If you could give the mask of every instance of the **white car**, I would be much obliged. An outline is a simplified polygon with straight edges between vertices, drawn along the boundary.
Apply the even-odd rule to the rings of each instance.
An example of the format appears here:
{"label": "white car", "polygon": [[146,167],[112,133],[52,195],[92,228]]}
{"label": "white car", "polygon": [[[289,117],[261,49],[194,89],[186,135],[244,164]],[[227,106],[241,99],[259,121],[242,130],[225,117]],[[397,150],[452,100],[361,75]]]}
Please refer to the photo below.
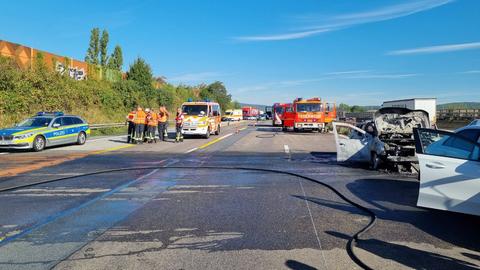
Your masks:
{"label": "white car", "polygon": [[476,215],[480,215],[480,126],[473,125],[459,129],[454,132],[421,128],[414,131],[416,147],[416,153],[419,161],[420,173],[420,182],[419,195],[417,203],[418,206],[437,209]]}

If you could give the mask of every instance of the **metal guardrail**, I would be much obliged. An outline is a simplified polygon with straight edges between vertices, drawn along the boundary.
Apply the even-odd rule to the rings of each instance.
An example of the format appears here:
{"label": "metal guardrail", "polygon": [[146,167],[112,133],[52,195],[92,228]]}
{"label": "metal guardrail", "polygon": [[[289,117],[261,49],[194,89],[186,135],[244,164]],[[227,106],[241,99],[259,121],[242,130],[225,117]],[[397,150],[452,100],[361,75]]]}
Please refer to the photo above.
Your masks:
{"label": "metal guardrail", "polygon": [[96,124],[91,124],[89,125],[91,130],[96,130],[106,128],[124,127],[125,127],[125,122],[121,123],[114,123]]}

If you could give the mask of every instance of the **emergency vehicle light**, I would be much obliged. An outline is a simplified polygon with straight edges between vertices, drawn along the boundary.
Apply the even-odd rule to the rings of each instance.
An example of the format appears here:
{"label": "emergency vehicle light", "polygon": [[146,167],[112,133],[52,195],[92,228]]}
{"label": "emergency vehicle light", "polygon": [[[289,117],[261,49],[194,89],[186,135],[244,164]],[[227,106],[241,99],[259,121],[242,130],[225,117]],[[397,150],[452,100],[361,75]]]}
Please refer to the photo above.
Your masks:
{"label": "emergency vehicle light", "polygon": [[63,116],[64,114],[63,112],[57,111],[55,112],[39,112],[38,111],[37,116]]}
{"label": "emergency vehicle light", "polygon": [[193,99],[191,98],[189,98],[188,97],[187,102],[193,102]]}

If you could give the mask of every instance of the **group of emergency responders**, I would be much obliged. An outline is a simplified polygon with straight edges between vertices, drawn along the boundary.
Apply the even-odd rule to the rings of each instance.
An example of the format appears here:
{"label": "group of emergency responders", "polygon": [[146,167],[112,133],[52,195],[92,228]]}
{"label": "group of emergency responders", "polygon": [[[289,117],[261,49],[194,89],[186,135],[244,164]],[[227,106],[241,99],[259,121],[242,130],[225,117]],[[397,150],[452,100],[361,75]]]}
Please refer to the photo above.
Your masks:
{"label": "group of emergency responders", "polygon": [[[128,132],[127,143],[132,143],[136,144],[145,142],[150,143],[157,142],[156,135],[158,129],[158,136],[160,141],[168,141],[168,133],[167,131],[170,114],[165,106],[160,106],[157,113],[153,109],[145,108],[145,111],[140,105],[137,108],[128,113],[126,120],[128,124]],[[178,110],[175,118],[176,134],[175,142],[182,142],[183,138],[182,131],[184,116],[180,108]]]}

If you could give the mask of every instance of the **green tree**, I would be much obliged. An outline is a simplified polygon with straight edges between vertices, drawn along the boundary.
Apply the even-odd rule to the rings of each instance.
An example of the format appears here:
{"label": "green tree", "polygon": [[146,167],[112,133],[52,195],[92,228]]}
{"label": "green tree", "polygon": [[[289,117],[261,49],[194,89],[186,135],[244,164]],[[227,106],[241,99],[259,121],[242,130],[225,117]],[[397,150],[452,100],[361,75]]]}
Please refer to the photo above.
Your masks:
{"label": "green tree", "polygon": [[349,112],[351,111],[351,107],[348,105],[344,103],[340,103],[338,106],[338,108],[340,111]]}
{"label": "green tree", "polygon": [[100,55],[100,65],[102,66],[106,66],[108,62],[108,51],[109,35],[107,31],[108,30],[103,30],[102,33],[99,43]]}
{"label": "green tree", "polygon": [[153,76],[151,68],[149,64],[143,59],[139,57],[135,60],[133,64],[130,65],[129,70],[127,73],[127,79],[136,81],[139,85],[141,87],[144,89],[148,89],[152,88]]}
{"label": "green tree", "polygon": [[110,69],[114,69],[120,71],[122,70],[123,62],[123,56],[121,47],[118,45],[117,45],[114,50],[108,61],[108,66]]}
{"label": "green tree", "polygon": [[240,103],[241,102],[239,102],[235,100],[235,101],[232,102],[232,108],[235,109],[241,109],[242,107]]}
{"label": "green tree", "polygon": [[99,37],[99,32],[100,32],[99,28],[93,28],[91,31],[90,41],[89,46],[85,60],[88,63],[97,65],[99,64],[99,60],[98,58],[100,50]]}
{"label": "green tree", "polygon": [[365,108],[362,107],[357,105],[355,105],[351,107],[351,112],[364,112],[366,111]]}
{"label": "green tree", "polygon": [[226,88],[222,82],[218,81],[208,85],[207,86],[202,88],[200,92],[200,97],[203,99],[210,99],[219,103],[222,109],[223,110],[227,109],[229,106],[231,102],[231,95],[229,94],[228,93]]}

